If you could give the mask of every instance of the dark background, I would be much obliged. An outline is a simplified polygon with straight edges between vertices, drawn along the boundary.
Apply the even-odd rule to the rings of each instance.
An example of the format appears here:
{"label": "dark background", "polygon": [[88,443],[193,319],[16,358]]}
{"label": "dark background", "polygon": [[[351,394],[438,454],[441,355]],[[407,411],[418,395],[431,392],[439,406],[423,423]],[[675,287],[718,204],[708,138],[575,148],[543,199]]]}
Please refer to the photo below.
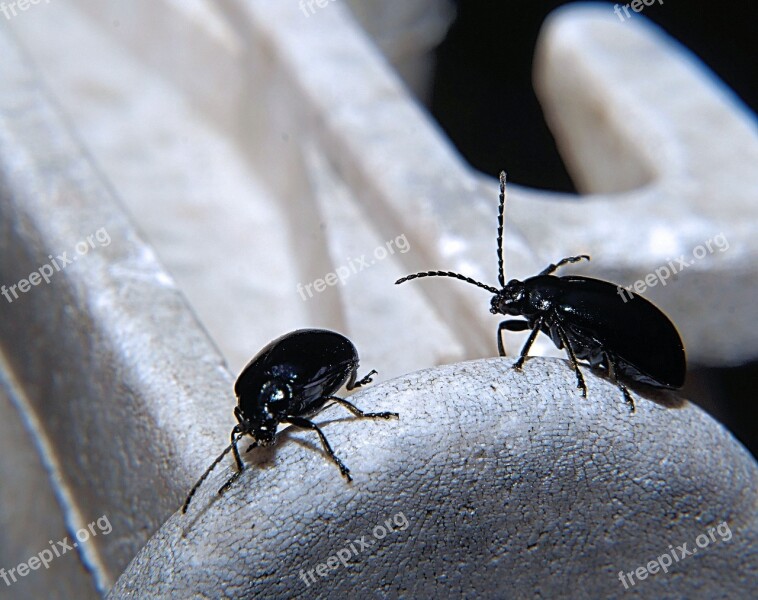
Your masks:
{"label": "dark background", "polygon": [[[514,183],[536,188],[575,192],[543,117],[531,84],[532,56],[541,24],[552,10],[569,2],[560,1],[518,0],[495,2],[488,0],[457,0],[457,18],[437,52],[437,66],[431,106],[432,113],[467,161],[480,171],[494,175],[506,166]],[[755,112],[758,99],[755,43],[758,8],[749,1],[664,0],[645,7],[640,14],[630,11],[633,20],[650,19],[700,58]],[[713,369],[691,364],[683,395],[696,402],[724,424],[758,457],[758,401],[754,392],[758,387],[758,360],[739,367]],[[614,3],[599,3],[612,13]]]}

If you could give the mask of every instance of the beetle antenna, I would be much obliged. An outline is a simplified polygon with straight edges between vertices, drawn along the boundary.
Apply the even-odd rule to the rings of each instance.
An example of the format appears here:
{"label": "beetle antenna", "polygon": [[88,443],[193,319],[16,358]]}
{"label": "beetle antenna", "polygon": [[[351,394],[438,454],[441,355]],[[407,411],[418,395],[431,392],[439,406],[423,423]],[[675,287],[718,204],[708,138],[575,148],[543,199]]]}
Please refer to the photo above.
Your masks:
{"label": "beetle antenna", "polygon": [[185,514],[192,499],[196,491],[201,485],[211,472],[229,452],[234,444],[230,443],[205,471],[190,491],[182,507],[182,513]]}
{"label": "beetle antenna", "polygon": [[473,279],[454,272],[436,271],[428,271],[426,272],[421,272],[406,276],[397,280],[394,284],[399,284],[412,279],[436,276],[455,278],[466,282],[487,290],[496,295],[500,290],[482,283]]}
{"label": "beetle antenna", "polygon": [[506,175],[505,171],[501,171],[499,176],[500,186],[498,224],[497,242],[498,262],[498,279],[501,289],[505,287],[504,265],[503,248],[504,214],[505,201],[506,197]]}

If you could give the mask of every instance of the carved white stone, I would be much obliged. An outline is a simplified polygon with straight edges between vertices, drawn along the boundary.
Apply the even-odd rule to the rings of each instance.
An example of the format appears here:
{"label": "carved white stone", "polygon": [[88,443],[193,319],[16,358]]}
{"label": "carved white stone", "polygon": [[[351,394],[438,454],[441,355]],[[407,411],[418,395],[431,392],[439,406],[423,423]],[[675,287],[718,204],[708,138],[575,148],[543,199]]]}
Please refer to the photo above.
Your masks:
{"label": "carved white stone", "polygon": [[[119,584],[115,598],[149,582],[166,590],[228,582],[245,590],[299,590],[298,569],[325,560],[348,536],[363,535],[401,509],[411,525],[318,584],[336,592],[352,588],[358,571],[366,591],[404,582],[409,561],[441,590],[462,590],[466,581],[483,593],[541,589],[547,596],[573,580],[600,595],[621,595],[617,570],[630,571],[728,517],[734,538],[639,584],[645,595],[669,596],[696,583],[740,597],[744,578],[756,574],[748,550],[755,541],[755,463],[723,429],[689,404],[674,410],[641,399],[639,413],[631,416],[616,389],[587,372],[591,398],[578,398],[565,362],[530,360],[523,376],[510,372],[507,359],[461,364],[461,360],[494,355],[496,318],[489,314],[487,293],[459,282],[435,280],[393,286],[395,278],[415,270],[444,268],[495,283],[496,178],[474,173],[415,101],[339,0],[306,18],[295,1],[80,0],[38,5],[0,26],[0,283],[12,283],[97,228],[107,226],[113,243],[4,309],[0,332],[16,382],[5,390],[29,431],[29,447],[2,444],[3,461],[36,449],[48,471],[49,483],[31,470],[24,484],[46,500],[45,523],[58,532],[62,516],[70,530],[107,513],[115,530],[81,552],[101,591],[109,588],[149,536],[158,532]],[[538,47],[535,83],[568,167],[584,196],[576,198],[510,186],[506,224],[506,275],[523,279],[566,254],[591,253],[594,261],[578,271],[629,285],[711,240],[713,249],[669,281],[644,292],[671,316],[683,334],[690,358],[706,364],[733,364],[755,357],[758,343],[756,208],[758,144],[754,117],[686,52],[641,18],[620,24],[609,7],[572,6],[550,18]],[[348,335],[358,347],[363,369],[377,368],[381,384],[355,398],[363,407],[399,407],[401,423],[344,422],[324,429],[357,477],[348,487],[319,452],[288,440],[269,454],[277,469],[251,469],[226,499],[209,502],[219,473],[200,492],[188,518],[167,521],[199,474],[225,444],[233,422],[232,377],[259,348],[285,331],[305,326],[330,326]],[[424,56],[404,55],[394,26],[382,31],[376,5],[356,12],[385,44],[412,85],[423,88]],[[304,299],[299,291],[365,255],[375,263]],[[3,556],[25,556],[30,541],[6,535]],[[402,235],[410,247],[379,259],[376,251]],[[556,565],[550,574],[530,567],[525,556]],[[542,335],[535,352],[559,354]],[[431,19],[425,32],[440,34],[445,20]],[[519,335],[507,336],[509,353],[520,347]],[[722,252],[714,242],[720,233],[730,246]],[[716,573],[744,576],[721,581]]]}

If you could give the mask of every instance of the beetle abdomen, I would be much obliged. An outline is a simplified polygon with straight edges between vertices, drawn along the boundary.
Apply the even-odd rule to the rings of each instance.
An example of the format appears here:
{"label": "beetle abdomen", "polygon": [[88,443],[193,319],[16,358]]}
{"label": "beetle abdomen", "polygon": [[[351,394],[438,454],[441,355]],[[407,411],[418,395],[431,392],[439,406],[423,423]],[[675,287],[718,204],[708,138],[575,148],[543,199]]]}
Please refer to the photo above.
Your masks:
{"label": "beetle abdomen", "polygon": [[[678,388],[683,385],[686,368],[684,347],[678,332],[666,315],[650,302],[636,294],[618,293],[619,287],[609,282],[580,276],[554,278],[558,282],[555,300],[554,313],[571,340],[577,357],[595,363],[602,358],[602,351],[606,351],[618,359],[618,366],[621,373],[631,379],[659,387]],[[538,285],[545,285],[545,281],[539,281]]]}

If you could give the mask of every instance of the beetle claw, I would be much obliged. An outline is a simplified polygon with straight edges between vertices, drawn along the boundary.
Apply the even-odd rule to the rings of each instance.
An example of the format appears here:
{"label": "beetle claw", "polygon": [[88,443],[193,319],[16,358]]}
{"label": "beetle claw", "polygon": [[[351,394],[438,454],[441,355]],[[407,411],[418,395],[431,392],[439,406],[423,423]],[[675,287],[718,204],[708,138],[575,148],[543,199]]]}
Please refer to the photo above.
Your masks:
{"label": "beetle claw", "polygon": [[364,418],[384,419],[399,418],[399,414],[392,412],[382,412],[378,413],[368,413],[364,415]]}

